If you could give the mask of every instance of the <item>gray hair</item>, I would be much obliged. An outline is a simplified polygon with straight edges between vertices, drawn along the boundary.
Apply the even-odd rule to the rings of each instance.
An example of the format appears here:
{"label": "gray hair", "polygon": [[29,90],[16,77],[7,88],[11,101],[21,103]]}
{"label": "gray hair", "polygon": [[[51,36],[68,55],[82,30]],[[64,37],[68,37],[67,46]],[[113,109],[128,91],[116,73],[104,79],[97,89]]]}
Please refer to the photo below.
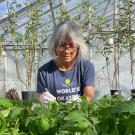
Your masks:
{"label": "gray hair", "polygon": [[49,41],[48,47],[48,51],[50,55],[54,58],[56,57],[56,51],[55,53],[56,45],[59,45],[63,40],[64,38],[65,40],[65,36],[69,36],[72,40],[74,44],[75,42],[79,47],[77,58],[78,60],[85,59],[89,59],[89,51],[88,47],[85,42],[83,37],[83,33],[78,23],[75,22],[71,20],[68,20],[61,22],[55,26],[55,28],[51,38]]}

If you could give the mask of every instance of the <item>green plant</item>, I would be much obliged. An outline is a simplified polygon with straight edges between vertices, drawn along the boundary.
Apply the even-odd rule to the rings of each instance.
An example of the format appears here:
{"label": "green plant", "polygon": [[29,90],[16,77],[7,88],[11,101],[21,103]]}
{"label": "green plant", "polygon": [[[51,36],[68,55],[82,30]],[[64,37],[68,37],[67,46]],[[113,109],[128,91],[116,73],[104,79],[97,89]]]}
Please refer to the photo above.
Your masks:
{"label": "green plant", "polygon": [[[103,16],[99,16],[96,20],[96,25],[97,37],[103,44],[102,46],[98,46],[97,44],[97,52],[101,54],[101,55],[105,57],[106,64],[103,68],[103,72],[106,68],[106,73],[108,74],[105,74],[109,80],[110,88],[111,89],[120,89],[120,84],[119,86],[120,80],[120,61],[123,56],[128,52],[129,52],[130,56],[130,70],[132,81],[132,85],[134,85],[134,44],[135,39],[134,36],[133,23],[134,25],[133,11],[132,6],[133,8],[133,4],[132,0],[127,0],[129,1],[122,0],[120,3],[114,2],[113,18],[112,19],[109,23],[107,20],[108,19],[104,14]],[[111,39],[109,38],[113,39],[113,43],[109,44],[108,39]],[[111,67],[113,67],[113,74],[111,73],[112,71]]]}
{"label": "green plant", "polygon": [[107,134],[114,135],[114,134],[121,135],[126,135],[135,134],[134,124],[135,116],[135,100],[128,101],[122,96],[115,97],[115,98],[108,95],[104,95],[101,99],[95,100],[91,102],[87,101],[85,97],[82,97],[82,101],[79,103],[74,102],[65,104],[65,103],[50,102],[48,105],[44,106],[35,101],[34,106],[31,101],[13,101],[6,99],[0,99],[0,134],[4,135],[8,134],[21,135],[35,135],[39,134],[42,135],[46,134],[57,135],[85,135],[89,134],[96,135],[103,135]]}
{"label": "green plant", "polygon": [[123,1],[125,0],[121,1],[123,2],[123,7],[120,8],[120,17],[117,28],[121,27],[121,33],[119,33],[119,40],[123,45],[129,52],[130,56],[130,70],[131,78],[132,88],[134,88],[135,87],[134,84],[135,86],[134,81],[134,74],[135,70],[134,72],[135,63],[134,48],[135,40],[133,26],[134,22],[134,18],[132,17],[133,13],[133,4],[132,0]]}
{"label": "green plant", "polygon": [[[112,75],[110,71],[111,63],[111,58],[113,54],[113,44],[111,44],[109,43],[109,39],[111,39],[112,35],[112,33],[110,32],[105,31],[105,29],[110,29],[109,25],[106,22],[106,18],[103,14],[102,16],[98,16],[97,19],[96,26],[97,36],[95,38],[100,41],[100,45],[97,45],[96,48],[97,48],[96,52],[97,54],[101,54],[105,59],[105,66],[102,67],[102,70],[105,76],[108,78],[110,89],[115,89],[113,88],[112,79]],[[106,69],[106,73],[105,71]]]}
{"label": "green plant", "polygon": [[2,34],[0,36],[0,55],[1,57],[3,50],[4,52],[5,44],[5,36],[6,35]]}
{"label": "green plant", "polygon": [[[35,9],[31,8],[31,3],[26,3],[27,8],[28,6],[27,12],[28,16],[28,20],[24,29],[24,32],[21,33],[17,32],[17,28],[16,26],[17,24],[16,19],[18,16],[15,10],[14,11],[14,6],[21,6],[20,4],[16,2],[12,3],[7,2],[8,10],[8,16],[9,24],[10,24],[8,28],[9,35],[11,39],[11,43],[13,46],[14,51],[15,55],[15,62],[17,77],[20,82],[24,85],[27,90],[31,90],[32,88],[32,83],[33,71],[38,69],[35,68],[38,68],[38,65],[35,65],[35,63],[38,64],[38,60],[40,55],[41,55],[40,53],[43,49],[43,45],[45,41],[46,43],[47,38],[48,38],[46,34],[47,30],[42,30],[40,34],[40,32],[38,29],[41,23],[40,21],[40,17],[42,13],[42,10],[40,10],[40,7],[42,3],[43,5],[42,1],[38,1],[34,8]],[[21,69],[21,64],[22,64],[19,59],[21,55],[22,57],[23,55],[23,60],[25,67],[25,72],[22,72],[25,74],[22,74]]]}

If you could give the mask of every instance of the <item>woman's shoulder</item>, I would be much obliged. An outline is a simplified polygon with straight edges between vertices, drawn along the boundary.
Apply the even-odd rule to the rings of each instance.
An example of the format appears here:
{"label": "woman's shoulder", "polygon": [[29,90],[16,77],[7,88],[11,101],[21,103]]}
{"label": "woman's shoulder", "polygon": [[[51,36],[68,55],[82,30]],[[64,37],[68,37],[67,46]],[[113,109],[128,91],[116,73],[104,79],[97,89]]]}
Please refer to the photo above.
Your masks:
{"label": "woman's shoulder", "polygon": [[86,73],[87,71],[87,73],[92,71],[93,73],[95,70],[95,68],[93,63],[89,60],[82,60],[79,62],[79,66],[78,66],[80,70],[82,73],[83,75],[85,71]]}
{"label": "woman's shoulder", "polygon": [[39,71],[46,71],[51,70],[54,66],[54,62],[55,61],[52,60],[48,61],[48,62],[44,64],[39,67]]}
{"label": "woman's shoulder", "polygon": [[83,66],[87,65],[85,66],[89,65],[93,65],[93,63],[89,60],[87,60],[83,59],[79,61],[78,64]]}

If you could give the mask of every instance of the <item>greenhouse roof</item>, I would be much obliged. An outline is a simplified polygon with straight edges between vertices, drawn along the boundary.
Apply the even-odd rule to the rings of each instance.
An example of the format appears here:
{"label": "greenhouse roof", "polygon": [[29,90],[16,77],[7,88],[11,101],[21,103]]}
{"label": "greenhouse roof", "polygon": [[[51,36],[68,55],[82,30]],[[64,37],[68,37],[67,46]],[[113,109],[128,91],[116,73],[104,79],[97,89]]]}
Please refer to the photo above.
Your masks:
{"label": "greenhouse roof", "polygon": [[[0,0],[0,35],[4,33],[7,37],[6,40],[6,44],[7,46],[12,45],[10,42],[10,36],[8,36],[9,30],[8,32],[8,27],[9,27],[15,24],[16,29],[18,33],[23,34],[24,34],[26,26],[28,25],[29,16],[28,9],[30,8],[35,9],[42,10],[42,13],[40,15],[40,24],[38,27],[38,28],[41,32],[46,29],[45,26],[47,27],[49,35],[52,30],[53,26],[58,22],[58,9],[62,6],[68,9],[69,14],[73,16],[75,16],[78,12],[82,13],[81,12],[78,7],[78,4],[81,3],[88,1],[92,4],[92,9],[96,14],[96,15],[92,23],[90,24],[95,27],[96,27],[95,24],[98,23],[97,20],[104,15],[106,16],[106,25],[104,31],[101,32],[113,34],[114,33],[113,28],[111,29],[114,17],[114,13],[116,18],[117,16],[117,10],[113,8],[117,7],[118,9],[119,0],[51,0],[53,1],[45,0]],[[94,31],[93,28],[90,32],[93,34],[97,34],[97,38],[98,37],[99,31]],[[18,15],[14,17],[13,16],[15,15],[11,14],[15,12]],[[39,4],[40,1],[43,4]]]}

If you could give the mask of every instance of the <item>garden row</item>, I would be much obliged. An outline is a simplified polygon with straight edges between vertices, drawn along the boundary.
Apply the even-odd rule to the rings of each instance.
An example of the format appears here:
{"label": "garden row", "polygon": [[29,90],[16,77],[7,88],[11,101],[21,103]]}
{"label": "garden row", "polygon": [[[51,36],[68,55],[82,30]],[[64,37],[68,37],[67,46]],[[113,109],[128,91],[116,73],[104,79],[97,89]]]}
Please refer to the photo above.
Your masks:
{"label": "garden row", "polygon": [[135,130],[134,126],[135,122],[135,100],[127,100],[120,96],[116,96],[114,97],[107,95],[99,99],[89,102],[83,97],[81,102],[79,103],[74,102],[66,104],[67,103],[60,103],[54,102],[47,105],[42,105],[36,101],[32,102],[33,101],[24,101],[20,100],[16,101],[5,99],[0,99],[0,134],[5,135],[43,135],[135,135]]}

